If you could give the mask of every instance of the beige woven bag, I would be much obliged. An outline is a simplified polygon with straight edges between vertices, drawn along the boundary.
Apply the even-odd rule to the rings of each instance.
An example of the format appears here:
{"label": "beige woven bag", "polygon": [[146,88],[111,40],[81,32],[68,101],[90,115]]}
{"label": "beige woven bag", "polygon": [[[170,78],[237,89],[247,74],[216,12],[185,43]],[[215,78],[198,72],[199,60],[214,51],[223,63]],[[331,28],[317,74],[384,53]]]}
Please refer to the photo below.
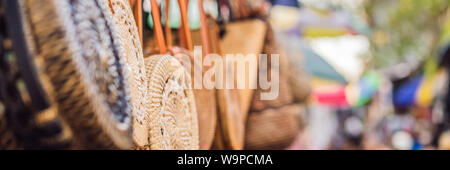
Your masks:
{"label": "beige woven bag", "polygon": [[54,88],[54,97],[58,107],[58,111],[71,127],[75,138],[76,148],[100,149],[105,148],[131,148],[133,144],[131,133],[131,114],[128,67],[124,62],[125,54],[112,15],[109,9],[107,1],[103,0],[76,1],[64,0],[21,0],[24,8],[24,22],[30,25],[34,48],[36,48],[36,54],[35,58],[43,61],[43,73],[49,77],[50,83]]}
{"label": "beige woven bag", "polygon": [[144,61],[142,46],[137,25],[134,19],[133,12],[128,1],[126,0],[108,0],[110,4],[111,10],[114,16],[114,20],[118,28],[118,34],[122,44],[122,49],[125,54],[125,62],[129,69],[128,71],[130,76],[129,78],[130,82],[131,92],[132,113],[133,117],[133,137],[137,146],[143,146],[148,144],[148,131],[146,121],[144,120],[149,112],[147,97],[146,98],[149,84]]}
{"label": "beige woven bag", "polygon": [[190,75],[184,68],[179,61],[172,56],[166,54],[166,46],[162,29],[158,6],[155,0],[152,0],[152,13],[155,24],[155,32],[160,52],[160,55],[151,55],[145,59],[146,69],[148,81],[148,93],[147,98],[149,110],[148,114],[144,120],[147,125],[148,137],[148,144],[143,146],[139,146],[138,149],[164,150],[194,150],[199,148],[198,121],[194,97],[192,92]]}

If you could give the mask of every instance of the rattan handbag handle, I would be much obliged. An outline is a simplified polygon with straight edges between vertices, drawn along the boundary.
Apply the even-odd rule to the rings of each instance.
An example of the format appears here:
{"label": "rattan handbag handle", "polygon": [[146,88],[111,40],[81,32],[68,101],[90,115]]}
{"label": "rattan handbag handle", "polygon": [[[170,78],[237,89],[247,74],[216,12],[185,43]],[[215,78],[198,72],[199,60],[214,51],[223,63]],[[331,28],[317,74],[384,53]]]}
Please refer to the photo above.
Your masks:
{"label": "rattan handbag handle", "polygon": [[151,9],[152,15],[154,22],[155,35],[159,48],[160,54],[166,54],[167,52],[167,47],[166,45],[163,31],[161,21],[159,7],[156,1],[157,0],[151,0]]}

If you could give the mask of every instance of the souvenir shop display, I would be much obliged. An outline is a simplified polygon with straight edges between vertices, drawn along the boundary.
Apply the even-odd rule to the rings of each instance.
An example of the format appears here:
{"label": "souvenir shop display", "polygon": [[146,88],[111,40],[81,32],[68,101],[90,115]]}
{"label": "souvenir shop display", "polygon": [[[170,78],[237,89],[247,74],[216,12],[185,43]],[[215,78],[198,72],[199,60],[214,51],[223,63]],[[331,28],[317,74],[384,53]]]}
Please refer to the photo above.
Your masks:
{"label": "souvenir shop display", "polygon": [[[300,113],[304,110],[302,105],[308,93],[297,87],[307,84],[293,75],[288,55],[279,45],[268,19],[270,2],[265,0],[246,1],[241,0],[23,0],[0,0],[0,149],[88,149],[163,150],[226,150],[261,149],[284,149],[291,146],[300,133]],[[258,85],[260,68],[269,73],[268,82],[279,78],[279,85],[264,90]],[[222,69],[223,75],[209,77],[217,82],[215,87],[195,87],[198,81],[202,83],[211,69]],[[271,90],[279,90],[279,96],[271,100],[261,100],[261,94]],[[271,68],[272,54],[279,54],[279,67]],[[260,54],[267,55],[268,66],[259,66]],[[206,61],[218,56],[225,62],[205,65]],[[244,88],[235,87],[241,75],[246,79]],[[245,71],[235,71],[239,62],[247,65]],[[227,82],[227,76],[235,77],[232,82]],[[201,57],[196,54],[201,46]],[[196,57],[202,58],[200,63],[195,61]],[[226,87],[232,83],[232,88]]]}

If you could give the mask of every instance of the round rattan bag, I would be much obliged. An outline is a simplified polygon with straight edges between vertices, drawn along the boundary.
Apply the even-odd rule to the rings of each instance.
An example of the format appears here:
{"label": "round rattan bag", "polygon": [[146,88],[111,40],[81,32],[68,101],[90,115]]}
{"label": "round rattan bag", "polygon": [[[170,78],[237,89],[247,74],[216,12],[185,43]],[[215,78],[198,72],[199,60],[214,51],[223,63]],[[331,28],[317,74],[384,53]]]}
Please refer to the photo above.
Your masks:
{"label": "round rattan bag", "polygon": [[194,150],[199,148],[198,123],[197,113],[193,94],[191,86],[191,80],[189,74],[177,59],[170,55],[167,55],[164,49],[167,49],[164,38],[162,28],[158,6],[156,0],[151,0],[152,15],[154,22],[155,33],[160,51],[160,55],[151,55],[145,59],[146,69],[148,81],[148,93],[147,98],[149,110],[147,120],[147,126],[149,134],[148,145],[138,147],[138,149],[167,150]]}
{"label": "round rattan bag", "polygon": [[147,96],[150,108],[147,120],[149,134],[148,145],[137,148],[139,149],[164,150],[195,150],[199,148],[198,126],[197,113],[189,75],[179,61],[173,57],[168,55],[153,55],[145,60],[149,81],[148,94]]}
{"label": "round rattan bag", "polygon": [[58,107],[59,113],[69,125],[73,132],[76,148],[88,148],[96,149],[111,148],[115,149],[124,148],[124,149],[133,147],[131,122],[132,118],[131,112],[129,80],[129,69],[125,62],[125,51],[107,1],[101,0],[84,0],[80,1],[64,0],[22,0],[24,15],[22,21],[30,26],[30,33],[33,38],[33,44],[36,51],[35,58],[43,60],[43,72],[49,79],[54,91],[54,97]]}
{"label": "round rattan bag", "polygon": [[125,55],[124,59],[127,66],[130,77],[129,78],[131,90],[132,116],[133,114],[133,137],[136,144],[141,146],[148,144],[148,134],[144,118],[148,112],[146,96],[147,96],[148,84],[144,60],[142,47],[139,35],[139,32],[134,19],[133,12],[128,1],[129,0],[108,0],[111,6],[111,11],[114,16],[114,21],[118,28],[118,34],[122,44],[120,50],[123,50]]}

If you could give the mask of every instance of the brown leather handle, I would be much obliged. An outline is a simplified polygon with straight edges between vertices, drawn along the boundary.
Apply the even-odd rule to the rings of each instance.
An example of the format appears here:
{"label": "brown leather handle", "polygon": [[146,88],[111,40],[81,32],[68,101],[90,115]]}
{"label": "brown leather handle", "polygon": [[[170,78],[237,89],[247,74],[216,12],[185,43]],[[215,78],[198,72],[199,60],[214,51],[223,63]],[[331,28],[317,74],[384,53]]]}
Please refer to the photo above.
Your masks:
{"label": "brown leather handle", "polygon": [[[178,3],[180,8],[181,20],[181,25],[179,30],[180,32],[180,42],[181,46],[191,51],[193,50],[193,47],[192,34],[190,30],[189,23],[188,24],[187,10],[188,10],[186,5],[188,4],[188,0],[179,0]],[[173,47],[172,46],[171,30],[169,24],[169,20],[171,19],[167,16],[169,16],[170,0],[166,0],[166,10],[166,23],[165,27],[167,44],[168,44],[169,48]],[[183,4],[184,6],[180,5]]]}
{"label": "brown leather handle", "polygon": [[166,36],[167,46],[170,50],[173,46],[172,39],[172,32],[171,28],[169,24],[170,24],[170,0],[166,0],[165,3],[166,3],[165,8],[165,30]]}
{"label": "brown leather handle", "polygon": [[135,21],[137,25],[140,39],[141,43],[142,46],[143,44],[143,21],[142,4],[142,0],[129,0],[131,6],[133,2],[135,5],[134,13]]}
{"label": "brown leather handle", "polygon": [[193,44],[192,37],[188,20],[187,12],[188,10],[187,6],[188,4],[188,0],[178,0],[179,6],[180,6],[181,20],[181,29],[180,27],[181,36],[184,36],[185,44],[185,48],[189,50],[189,51],[193,51]]}
{"label": "brown leather handle", "polygon": [[165,41],[164,34],[162,28],[161,19],[159,9],[159,7],[156,1],[157,0],[151,0],[151,10],[154,22],[155,38],[156,36],[157,43],[159,47],[160,54],[166,54],[167,52],[167,47]]}
{"label": "brown leather handle", "polygon": [[201,25],[200,30],[201,28],[201,35],[202,43],[204,51],[204,54],[205,56],[211,53],[210,35],[209,34],[207,20],[206,15],[204,11],[203,4],[203,0],[198,0],[199,4],[200,15]]}

